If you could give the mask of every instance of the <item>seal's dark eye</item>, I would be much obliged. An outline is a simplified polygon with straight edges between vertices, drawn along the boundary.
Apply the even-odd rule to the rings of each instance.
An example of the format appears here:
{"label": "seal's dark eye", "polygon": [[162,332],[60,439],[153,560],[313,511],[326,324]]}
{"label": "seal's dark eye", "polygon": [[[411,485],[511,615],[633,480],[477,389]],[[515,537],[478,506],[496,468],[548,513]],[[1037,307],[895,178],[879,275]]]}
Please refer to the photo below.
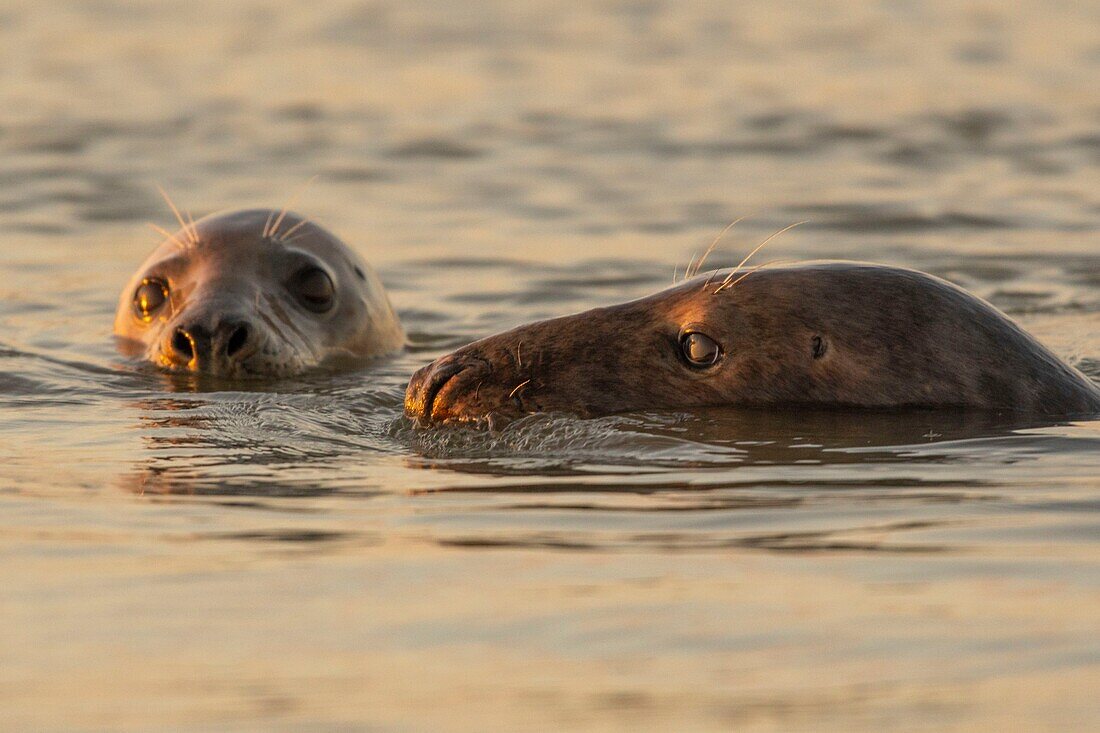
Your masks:
{"label": "seal's dark eye", "polygon": [[335,287],[333,281],[327,273],[319,268],[310,266],[305,268],[297,273],[291,283],[291,289],[305,308],[316,313],[322,313],[327,311],[333,306],[335,297]]}
{"label": "seal's dark eye", "polygon": [[150,322],[155,314],[167,301],[169,289],[166,283],[160,279],[145,278],[135,291],[133,301],[134,311],[138,318],[146,322]]}
{"label": "seal's dark eye", "polygon": [[683,335],[680,340],[680,346],[683,354],[690,364],[700,367],[711,366],[717,362],[721,354],[721,349],[715,341],[704,334],[697,332],[691,332]]}

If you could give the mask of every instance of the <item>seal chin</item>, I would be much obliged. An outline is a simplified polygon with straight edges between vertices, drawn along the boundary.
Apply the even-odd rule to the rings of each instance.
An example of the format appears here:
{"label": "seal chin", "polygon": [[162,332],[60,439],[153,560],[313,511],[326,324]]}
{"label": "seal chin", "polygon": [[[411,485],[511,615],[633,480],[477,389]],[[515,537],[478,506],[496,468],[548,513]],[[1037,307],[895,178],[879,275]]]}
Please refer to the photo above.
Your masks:
{"label": "seal chin", "polygon": [[422,424],[439,423],[479,423],[488,419],[492,413],[499,415],[506,411],[497,407],[491,408],[482,402],[481,386],[491,375],[491,366],[486,360],[473,355],[453,354],[442,358],[420,369],[412,377],[405,394],[405,414]]}
{"label": "seal chin", "polygon": [[150,361],[164,371],[172,374],[191,375],[202,377],[209,377],[221,380],[265,380],[275,378],[295,377],[318,365],[295,359],[288,359],[282,354],[277,361],[257,356],[249,360],[230,362],[215,362],[178,364],[161,352],[150,356]]}

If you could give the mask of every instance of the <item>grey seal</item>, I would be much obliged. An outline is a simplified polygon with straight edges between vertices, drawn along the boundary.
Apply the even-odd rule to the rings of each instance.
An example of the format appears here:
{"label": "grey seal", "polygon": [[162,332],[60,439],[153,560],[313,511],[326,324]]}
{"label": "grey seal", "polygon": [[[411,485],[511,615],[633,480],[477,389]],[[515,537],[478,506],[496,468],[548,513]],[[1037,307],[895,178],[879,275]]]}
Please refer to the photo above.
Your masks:
{"label": "grey seal", "polygon": [[181,220],[181,231],[166,237],[133,275],[119,296],[114,328],[122,352],[147,359],[167,371],[191,372],[233,379],[291,376],[315,367],[349,365],[402,348],[405,334],[378,277],[364,261],[336,236],[297,214],[266,209],[251,209],[212,215],[190,224]]}

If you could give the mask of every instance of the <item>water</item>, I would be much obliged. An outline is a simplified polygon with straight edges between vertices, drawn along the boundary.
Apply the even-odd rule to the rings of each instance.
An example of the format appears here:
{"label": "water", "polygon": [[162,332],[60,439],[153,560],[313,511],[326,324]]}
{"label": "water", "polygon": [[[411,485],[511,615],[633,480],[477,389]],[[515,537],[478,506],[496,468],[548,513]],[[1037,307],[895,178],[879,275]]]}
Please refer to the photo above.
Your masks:
{"label": "water", "polygon": [[[1100,679],[1100,421],[1023,423],[1005,416],[934,412],[868,414],[711,411],[623,415],[586,421],[560,416],[529,417],[500,433],[414,430],[400,415],[404,384],[415,367],[470,340],[523,322],[632,298],[661,288],[733,217],[747,215],[715,256],[727,265],[770,232],[801,218],[810,221],[770,245],[771,257],[863,259],[919,268],[954,280],[1004,309],[1071,363],[1100,379],[1100,249],[1098,237],[1100,17],[1089,3],[739,3],[664,2],[516,3],[134,3],[100,1],[0,6],[0,639],[0,723],[5,729],[70,730],[1095,730]],[[414,342],[408,352],[348,375],[306,377],[232,391],[200,391],[119,357],[109,335],[118,289],[157,240],[144,224],[172,225],[155,183],[195,212],[282,203],[316,173],[296,206],[339,234],[378,268]]]}

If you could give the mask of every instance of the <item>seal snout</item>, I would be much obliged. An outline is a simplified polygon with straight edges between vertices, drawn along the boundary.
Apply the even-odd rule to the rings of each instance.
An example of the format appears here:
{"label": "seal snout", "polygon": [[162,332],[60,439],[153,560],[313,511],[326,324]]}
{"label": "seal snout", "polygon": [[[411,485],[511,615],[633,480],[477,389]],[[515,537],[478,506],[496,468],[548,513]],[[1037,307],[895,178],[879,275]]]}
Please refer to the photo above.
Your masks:
{"label": "seal snout", "polygon": [[465,401],[472,386],[475,398],[477,394],[476,382],[490,373],[488,363],[477,357],[453,354],[437,360],[417,371],[412,377],[407,388],[405,398],[405,412],[408,417],[424,422],[439,422],[465,419]]}
{"label": "seal snout", "polygon": [[216,373],[244,360],[254,351],[255,328],[244,319],[232,319],[220,322],[212,328],[201,322],[186,323],[173,329],[164,347],[164,354],[172,364],[196,371]]}

